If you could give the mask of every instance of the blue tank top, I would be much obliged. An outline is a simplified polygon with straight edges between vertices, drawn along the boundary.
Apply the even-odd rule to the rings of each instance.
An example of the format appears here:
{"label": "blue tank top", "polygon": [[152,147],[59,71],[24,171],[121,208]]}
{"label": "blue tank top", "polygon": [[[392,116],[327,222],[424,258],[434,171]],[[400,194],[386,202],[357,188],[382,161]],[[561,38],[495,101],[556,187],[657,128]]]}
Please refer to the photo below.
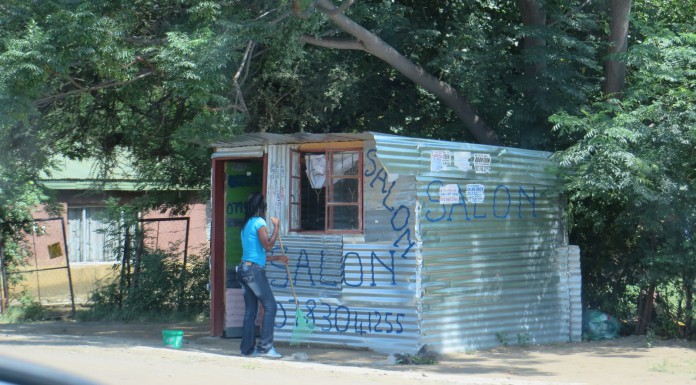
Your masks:
{"label": "blue tank top", "polygon": [[258,217],[251,217],[242,229],[241,234],[242,248],[243,250],[242,261],[247,261],[255,263],[263,267],[266,265],[266,251],[261,242],[258,235],[258,230],[263,227],[267,226],[265,219]]}

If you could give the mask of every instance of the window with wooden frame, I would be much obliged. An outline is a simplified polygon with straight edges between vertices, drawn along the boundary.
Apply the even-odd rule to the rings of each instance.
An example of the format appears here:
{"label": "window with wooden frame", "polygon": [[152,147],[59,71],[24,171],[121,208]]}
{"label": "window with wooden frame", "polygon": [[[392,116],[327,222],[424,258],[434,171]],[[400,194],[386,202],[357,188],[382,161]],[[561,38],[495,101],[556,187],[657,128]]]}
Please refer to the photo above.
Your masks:
{"label": "window with wooden frame", "polygon": [[291,180],[290,197],[291,207],[290,214],[291,230],[338,233],[361,233],[363,226],[362,193],[362,148],[313,149],[310,145],[291,152]]}

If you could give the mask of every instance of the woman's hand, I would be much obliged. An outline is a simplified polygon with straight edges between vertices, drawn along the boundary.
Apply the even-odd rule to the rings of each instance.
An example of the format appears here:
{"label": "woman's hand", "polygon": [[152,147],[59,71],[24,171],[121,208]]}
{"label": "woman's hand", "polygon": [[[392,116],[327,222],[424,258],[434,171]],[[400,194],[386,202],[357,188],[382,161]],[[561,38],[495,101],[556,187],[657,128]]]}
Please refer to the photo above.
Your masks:
{"label": "woman's hand", "polygon": [[271,217],[270,220],[271,218],[271,223],[273,224],[274,228],[277,228],[279,225],[279,218],[275,217]]}
{"label": "woman's hand", "polygon": [[278,261],[287,264],[289,260],[289,258],[285,255],[277,255],[275,256],[271,256],[266,259],[269,261]]}

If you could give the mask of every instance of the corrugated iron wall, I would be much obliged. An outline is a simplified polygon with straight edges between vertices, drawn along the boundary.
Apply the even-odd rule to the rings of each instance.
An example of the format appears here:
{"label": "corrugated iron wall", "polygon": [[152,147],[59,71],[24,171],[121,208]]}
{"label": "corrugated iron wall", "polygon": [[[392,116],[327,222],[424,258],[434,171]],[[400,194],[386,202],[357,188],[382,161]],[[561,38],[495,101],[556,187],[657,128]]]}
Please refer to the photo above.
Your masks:
{"label": "corrugated iron wall", "polygon": [[[274,145],[265,147],[267,155],[267,168],[266,172],[267,178],[266,192],[267,202],[267,215],[270,217],[278,217],[281,224],[289,224],[289,189],[288,185],[290,170],[290,145]],[[287,234],[288,226],[281,226],[281,234]]]}
{"label": "corrugated iron wall", "polygon": [[[565,245],[565,231],[562,225],[560,201],[552,190],[556,182],[547,169],[550,165],[547,153],[460,143],[412,139],[375,134],[379,158],[390,173],[417,175],[418,193],[417,236],[422,242],[422,312],[421,343],[441,351],[458,351],[483,348],[502,344],[544,343],[569,341],[571,337],[567,252],[559,255],[557,248]],[[571,271],[573,282],[579,282],[579,269]]]}
{"label": "corrugated iron wall", "polygon": [[[579,253],[576,247],[568,247],[561,218],[561,203],[552,189],[556,181],[546,168],[550,165],[547,153],[506,148],[374,134],[375,141],[365,141],[363,167],[364,235],[325,235],[288,233],[285,227],[281,233],[300,307],[317,326],[310,342],[371,348],[376,351],[414,353],[425,344],[442,352],[484,348],[504,343],[515,344],[560,342],[579,339],[581,319]],[[287,184],[292,144],[267,145],[269,215],[280,217],[282,223],[288,224],[289,210]],[[284,265],[270,264],[268,275],[279,303],[276,339],[287,341],[291,340],[295,306]]]}
{"label": "corrugated iron wall", "polygon": [[[387,179],[387,175],[376,156],[373,144],[365,142],[363,191],[365,235],[345,235],[284,234],[282,239],[286,254],[290,259],[290,269],[300,308],[317,325],[310,342],[369,348],[376,351],[395,352],[417,352],[420,326],[419,303],[416,293],[419,283],[417,250],[412,231],[416,222],[410,206],[415,206],[416,197],[415,177],[405,177],[393,183]],[[290,342],[296,307],[283,265],[272,264],[267,271],[281,310],[276,319],[276,339]],[[268,166],[280,171],[281,166],[272,166],[287,161],[288,145],[276,145],[268,147]],[[287,202],[281,202],[270,215],[282,217],[281,223],[287,223]],[[268,197],[278,196],[275,192],[282,187],[269,172]]]}

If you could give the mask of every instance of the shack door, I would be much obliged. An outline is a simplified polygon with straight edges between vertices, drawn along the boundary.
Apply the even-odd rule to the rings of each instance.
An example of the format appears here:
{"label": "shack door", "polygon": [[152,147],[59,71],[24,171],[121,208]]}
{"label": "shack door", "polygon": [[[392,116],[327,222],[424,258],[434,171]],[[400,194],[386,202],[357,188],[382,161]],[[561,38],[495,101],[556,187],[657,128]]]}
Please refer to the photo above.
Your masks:
{"label": "shack door", "polygon": [[224,223],[225,229],[225,270],[226,274],[225,287],[225,337],[241,337],[244,308],[242,289],[236,274],[235,267],[241,262],[242,250],[240,234],[245,214],[244,206],[249,194],[253,192],[264,192],[264,163],[262,158],[256,159],[232,160],[225,162],[225,219]]}

